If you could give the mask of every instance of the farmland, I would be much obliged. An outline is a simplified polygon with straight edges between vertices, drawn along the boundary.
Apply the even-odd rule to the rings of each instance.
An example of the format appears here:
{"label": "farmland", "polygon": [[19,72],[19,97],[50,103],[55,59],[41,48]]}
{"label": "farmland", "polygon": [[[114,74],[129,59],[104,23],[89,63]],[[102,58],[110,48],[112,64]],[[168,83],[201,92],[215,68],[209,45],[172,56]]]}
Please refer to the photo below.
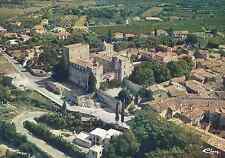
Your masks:
{"label": "farmland", "polygon": [[[90,29],[99,33],[103,34],[111,30],[114,32],[118,31],[123,32],[144,33],[148,33],[155,29],[167,29],[172,28],[178,30],[189,30],[190,32],[203,31],[202,28],[211,29],[216,29],[219,31],[224,32],[225,20],[225,6],[223,1],[217,1],[215,2],[211,0],[202,1],[202,0],[195,1],[191,0],[187,2],[183,0],[182,1],[174,0],[170,1],[162,0],[153,0],[151,1],[141,0],[137,2],[136,0],[119,0],[109,1],[108,4],[100,5],[96,6],[96,0],[62,0],[57,2],[58,6],[57,16],[59,17],[71,16],[78,17],[79,20],[75,22],[75,26],[83,26],[85,20],[81,17],[87,17],[89,23],[91,27]],[[45,0],[28,0],[24,2],[24,6],[14,6],[11,12],[11,8],[0,10],[1,17],[8,17],[23,14],[24,12],[22,8],[26,5],[26,13],[30,10],[34,11],[41,8],[46,7],[52,6],[52,2]],[[151,21],[146,21],[144,18],[149,16],[158,17],[163,20],[161,22]],[[129,25],[125,25],[127,18],[129,21]],[[136,16],[141,20],[133,20]],[[218,10],[218,6],[222,6]]]}
{"label": "farmland", "polygon": [[149,9],[143,13],[143,16],[146,17],[151,16],[155,16],[159,14],[162,10],[162,8],[160,7],[153,7]]}

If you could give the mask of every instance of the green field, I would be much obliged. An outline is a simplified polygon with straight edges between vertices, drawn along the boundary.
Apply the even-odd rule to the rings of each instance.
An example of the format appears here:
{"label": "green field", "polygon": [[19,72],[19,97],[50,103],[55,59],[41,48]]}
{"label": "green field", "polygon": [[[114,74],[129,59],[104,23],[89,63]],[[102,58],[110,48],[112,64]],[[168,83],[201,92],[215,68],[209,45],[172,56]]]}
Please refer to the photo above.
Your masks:
{"label": "green field", "polygon": [[[57,6],[58,5],[62,7],[77,7],[82,5],[83,6],[91,5],[95,5],[95,0],[61,0],[57,2]],[[49,0],[29,0],[26,2],[28,6],[39,7],[45,7],[53,5],[51,4],[53,3]]]}
{"label": "green field", "polygon": [[3,20],[7,19],[14,16],[18,16],[24,14],[24,10],[19,8],[0,8],[0,22]]}
{"label": "green field", "polygon": [[175,30],[187,30],[191,32],[198,32],[203,31],[202,27],[211,28],[216,28],[221,31],[224,31],[225,25],[225,18],[223,17],[217,17],[219,18],[208,19],[206,22],[206,19],[202,19],[196,20],[198,19],[183,20],[160,22],[139,22],[133,23],[129,25],[125,25],[105,26],[101,26],[93,27],[90,29],[100,34],[104,34],[108,32],[110,30],[113,32],[121,32],[140,33],[147,33],[152,32],[155,28],[159,29],[163,29],[165,30],[171,28],[172,28]]}

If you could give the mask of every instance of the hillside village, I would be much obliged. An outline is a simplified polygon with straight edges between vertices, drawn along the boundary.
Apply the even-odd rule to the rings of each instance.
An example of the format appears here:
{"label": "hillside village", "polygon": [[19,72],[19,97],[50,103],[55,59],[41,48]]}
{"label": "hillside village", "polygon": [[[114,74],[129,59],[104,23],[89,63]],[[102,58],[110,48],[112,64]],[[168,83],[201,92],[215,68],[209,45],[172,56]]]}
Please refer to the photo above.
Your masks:
{"label": "hillside village", "polygon": [[[2,130],[6,127],[14,130],[18,143],[4,148],[12,155],[31,157],[44,158],[56,157],[63,158],[69,157],[88,158],[112,158],[121,152],[121,158],[126,155],[151,158],[156,154],[161,154],[164,150],[178,154],[182,153],[186,156],[195,156],[187,154],[197,153],[203,157],[223,158],[225,153],[225,38],[224,30],[204,29],[200,31],[192,31],[188,29],[164,28],[155,27],[149,31],[129,31],[130,21],[153,21],[162,22],[166,19],[160,13],[153,16],[146,15],[157,12],[157,8],[150,11],[143,8],[146,12],[142,17],[138,16],[118,19],[113,16],[111,20],[100,16],[101,12],[98,8],[110,7],[118,5],[118,14],[123,14],[124,4],[119,5],[109,1],[96,1],[97,6],[84,6],[71,10],[77,17],[66,15],[67,11],[55,5],[59,13],[52,12],[57,18],[46,16],[45,9],[23,18],[17,17],[7,20],[0,25],[0,90],[3,94],[0,94],[0,118],[12,119],[13,127],[0,121],[0,131],[5,132],[9,137],[0,138],[9,143],[10,132]],[[176,131],[180,132],[178,137],[174,144],[159,142],[169,133],[168,139],[175,139]],[[96,29],[98,25],[105,26],[104,30],[108,27],[107,31],[100,32]],[[147,144],[152,141],[159,153],[154,153],[154,149],[147,149],[153,144]],[[112,27],[121,24],[128,28],[119,30]],[[122,151],[114,148],[124,143],[126,149]],[[193,140],[195,136],[208,138],[198,142]],[[19,134],[27,136],[26,141],[20,139]],[[30,145],[26,150],[25,142],[29,142],[37,146]],[[186,129],[196,129],[193,133],[188,133]],[[109,11],[103,11],[106,17],[114,8]],[[171,6],[157,4],[157,7]],[[179,151],[170,151],[177,147]],[[136,10],[129,14],[136,15]],[[44,147],[40,142],[45,141]],[[161,130],[162,137],[157,130]],[[64,15],[58,16],[62,11]],[[210,139],[218,140],[216,143]]]}

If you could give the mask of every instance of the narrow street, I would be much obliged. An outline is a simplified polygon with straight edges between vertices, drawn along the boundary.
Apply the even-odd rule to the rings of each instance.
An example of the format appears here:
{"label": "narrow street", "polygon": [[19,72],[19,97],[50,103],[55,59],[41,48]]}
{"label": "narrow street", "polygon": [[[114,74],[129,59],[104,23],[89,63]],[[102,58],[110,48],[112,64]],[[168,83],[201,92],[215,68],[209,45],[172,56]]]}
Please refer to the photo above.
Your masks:
{"label": "narrow street", "polygon": [[12,122],[15,124],[17,132],[27,137],[28,141],[34,144],[41,150],[45,152],[54,158],[70,158],[70,157],[65,155],[65,154],[49,145],[44,141],[33,136],[29,131],[24,128],[23,123],[26,121],[34,121],[34,118],[42,116],[46,112],[24,112],[13,119]]}

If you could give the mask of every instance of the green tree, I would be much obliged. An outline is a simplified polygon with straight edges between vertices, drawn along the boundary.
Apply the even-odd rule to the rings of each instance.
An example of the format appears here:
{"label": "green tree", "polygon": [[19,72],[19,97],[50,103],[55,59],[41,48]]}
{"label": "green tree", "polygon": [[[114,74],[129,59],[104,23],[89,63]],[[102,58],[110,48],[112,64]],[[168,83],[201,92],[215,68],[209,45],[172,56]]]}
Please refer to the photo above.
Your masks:
{"label": "green tree", "polygon": [[143,99],[152,100],[152,93],[144,88],[143,88],[138,91],[138,95],[137,96],[141,97]]}
{"label": "green tree", "polygon": [[96,87],[97,81],[94,75],[92,74],[94,73],[91,73],[88,80],[88,92],[91,93],[95,92],[96,91]]}
{"label": "green tree", "polygon": [[63,104],[61,108],[61,112],[63,115],[66,114],[67,110],[67,105],[65,100],[64,99]]}
{"label": "green tree", "polygon": [[130,104],[131,100],[132,100],[131,95],[128,90],[121,90],[118,95],[119,100],[124,104],[126,105]]}
{"label": "green tree", "polygon": [[153,68],[151,63],[147,62],[135,68],[131,76],[130,77],[130,78],[133,82],[138,84],[147,86],[151,85],[155,83],[155,78]]}
{"label": "green tree", "polygon": [[113,37],[112,30],[108,30],[107,37],[107,42],[110,42],[111,44]]}
{"label": "green tree", "polygon": [[181,59],[183,60],[176,61],[172,61],[167,64],[167,68],[170,70],[172,78],[173,77],[179,77],[184,76],[189,77],[191,71],[193,66],[193,61],[192,63],[191,59],[185,59],[187,60]]}
{"label": "green tree", "polygon": [[124,122],[125,114],[125,105],[122,103],[121,118],[121,122]]}
{"label": "green tree", "polygon": [[170,71],[167,67],[166,65],[160,64],[155,64],[154,72],[155,80],[158,84],[159,83],[167,81],[171,79],[171,75]]}
{"label": "green tree", "polygon": [[115,115],[116,113],[115,120],[118,121],[119,121],[119,103],[117,103],[116,106],[116,112]]}
{"label": "green tree", "polygon": [[186,39],[185,40],[186,43],[192,46],[194,46],[198,43],[198,39],[196,35],[192,34],[188,34]]}
{"label": "green tree", "polygon": [[64,60],[62,59],[59,63],[54,66],[52,70],[52,78],[57,81],[60,82],[66,81],[68,78],[68,71],[65,67]]}
{"label": "green tree", "polygon": [[150,108],[144,108],[143,110],[137,111],[133,120],[129,122],[130,128],[129,130],[119,137],[113,138],[108,147],[104,149],[103,156],[105,158],[130,158],[134,157],[139,158],[175,158],[173,157],[182,158],[186,158],[190,157],[197,158],[197,155],[201,157],[202,153],[200,148],[203,144],[198,135],[186,129],[176,125],[163,119],[155,112]]}
{"label": "green tree", "polygon": [[131,155],[133,155],[138,151],[139,145],[139,144],[136,139],[134,135],[131,131],[128,131],[122,136],[117,137],[113,138],[112,139],[110,143],[109,147],[105,148],[103,152],[104,152],[103,157],[104,158],[131,158]]}

